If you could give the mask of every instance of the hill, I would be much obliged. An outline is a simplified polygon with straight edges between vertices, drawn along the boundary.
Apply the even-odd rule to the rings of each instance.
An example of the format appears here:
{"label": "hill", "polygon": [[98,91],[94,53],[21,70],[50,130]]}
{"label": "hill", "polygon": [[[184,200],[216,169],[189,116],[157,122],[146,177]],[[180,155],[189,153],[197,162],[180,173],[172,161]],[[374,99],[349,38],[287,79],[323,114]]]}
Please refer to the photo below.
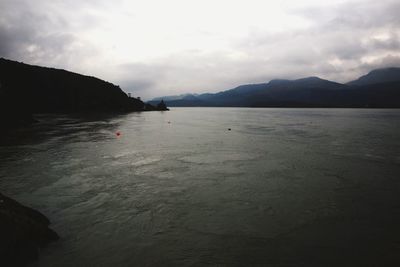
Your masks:
{"label": "hill", "polygon": [[30,65],[0,58],[0,117],[2,122],[19,124],[22,122],[31,122],[33,113],[69,113],[92,112],[118,112],[135,111],[156,110],[157,107],[147,105],[138,99],[129,97],[118,86],[100,79],[71,72],[64,70]]}
{"label": "hill", "polygon": [[392,82],[399,81],[400,79],[400,68],[396,68],[392,67],[393,68],[386,68],[373,70],[366,75],[365,75],[361,77],[356,80],[347,83],[348,85],[359,86],[376,84],[381,83]]}
{"label": "hill", "polygon": [[189,99],[184,98],[166,101],[169,106],[204,106],[227,107],[339,107],[356,108],[365,107],[388,108],[400,108],[400,75],[397,75],[399,68],[389,68],[391,69],[373,71],[369,74],[355,81],[344,84],[318,78],[319,77],[310,77],[294,80],[272,80],[268,83],[256,84],[242,85],[232,89],[213,94],[208,94],[194,95]]}

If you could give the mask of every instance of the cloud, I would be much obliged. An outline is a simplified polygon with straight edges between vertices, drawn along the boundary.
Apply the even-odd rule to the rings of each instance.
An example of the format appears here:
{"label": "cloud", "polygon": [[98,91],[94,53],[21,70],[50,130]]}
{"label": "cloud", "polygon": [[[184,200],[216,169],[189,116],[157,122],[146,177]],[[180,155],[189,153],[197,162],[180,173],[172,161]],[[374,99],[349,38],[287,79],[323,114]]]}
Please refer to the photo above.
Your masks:
{"label": "cloud", "polygon": [[77,1],[73,0],[54,1],[2,0],[0,4],[0,56],[29,63],[62,68],[96,76],[120,85],[124,90],[145,98],[191,92],[212,92],[228,89],[244,83],[266,82],[274,78],[296,78],[313,75],[344,82],[355,78],[374,68],[389,66],[400,66],[400,2],[393,0],[343,0],[324,2],[313,0],[289,0],[281,3],[257,0],[215,1],[207,0],[189,3],[181,0],[160,1],[156,0],[143,1],[127,0],[110,1],[100,0]]}
{"label": "cloud", "polygon": [[[50,5],[49,2],[41,1],[34,2],[18,0],[12,1],[6,0],[1,2],[0,7],[0,41],[0,55],[7,58],[19,60],[34,64],[50,65],[54,67],[73,68],[83,70],[75,67],[81,65],[86,57],[94,55],[95,48],[91,43],[81,39],[77,31],[71,25],[68,20],[68,17],[59,15],[59,7]],[[64,4],[63,8],[72,12],[73,8]]]}
{"label": "cloud", "polygon": [[[344,82],[353,79],[365,71],[365,66],[372,68],[381,66],[380,60],[386,58],[397,58],[400,54],[398,48],[399,44],[400,22],[397,15],[400,10],[400,4],[395,1],[380,1],[379,3],[370,1],[355,1],[343,3],[334,7],[318,8],[289,9],[291,13],[312,21],[311,26],[305,29],[274,34],[259,32],[254,32],[245,39],[241,40],[238,49],[248,54],[253,61],[260,57],[265,59],[264,65],[268,65],[265,71],[277,76],[292,78],[300,76],[315,75]],[[256,65],[262,66],[260,60]],[[392,61],[393,65],[398,61]],[[267,79],[272,75],[266,75]]]}

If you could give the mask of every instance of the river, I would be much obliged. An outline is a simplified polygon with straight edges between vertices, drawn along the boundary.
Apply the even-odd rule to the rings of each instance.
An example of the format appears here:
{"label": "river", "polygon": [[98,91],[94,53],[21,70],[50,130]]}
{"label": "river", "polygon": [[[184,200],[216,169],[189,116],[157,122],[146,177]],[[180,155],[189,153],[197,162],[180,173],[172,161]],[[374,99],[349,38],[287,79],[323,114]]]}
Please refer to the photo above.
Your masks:
{"label": "river", "polygon": [[39,115],[40,122],[31,127],[11,132],[0,147],[0,191],[44,213],[52,222],[51,226],[62,238],[42,250],[39,259],[32,266],[293,266],[387,266],[400,264],[400,110],[357,109],[173,108],[168,112],[147,112],[103,117],[95,116]]}

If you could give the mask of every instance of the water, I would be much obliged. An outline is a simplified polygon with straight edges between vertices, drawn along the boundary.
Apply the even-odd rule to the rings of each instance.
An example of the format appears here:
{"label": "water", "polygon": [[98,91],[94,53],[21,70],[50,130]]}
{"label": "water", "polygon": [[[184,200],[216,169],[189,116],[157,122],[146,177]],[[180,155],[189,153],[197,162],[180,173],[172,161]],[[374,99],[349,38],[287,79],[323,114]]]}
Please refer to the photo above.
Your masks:
{"label": "water", "polygon": [[32,266],[243,266],[380,266],[400,263],[400,138],[400,110],[320,109],[177,108],[167,112],[152,112],[104,117],[40,116],[41,122],[30,128],[10,133],[0,148],[0,191],[25,204],[40,210],[51,219],[53,227],[63,239],[43,249],[39,261]]}

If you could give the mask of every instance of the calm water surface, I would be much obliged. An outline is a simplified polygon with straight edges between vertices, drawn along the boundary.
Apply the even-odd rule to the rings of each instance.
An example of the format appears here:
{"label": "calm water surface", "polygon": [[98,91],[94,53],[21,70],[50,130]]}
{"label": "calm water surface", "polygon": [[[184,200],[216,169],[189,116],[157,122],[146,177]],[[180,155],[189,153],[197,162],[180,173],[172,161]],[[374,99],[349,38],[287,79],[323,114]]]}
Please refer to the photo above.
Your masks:
{"label": "calm water surface", "polygon": [[27,205],[37,208],[51,219],[53,227],[63,239],[43,249],[39,260],[33,266],[204,266],[400,266],[400,180],[400,110],[322,109],[175,108],[169,112],[134,113],[112,117],[80,119],[72,116],[39,116],[41,122],[28,129],[17,131],[3,140],[0,149],[0,191]]}

